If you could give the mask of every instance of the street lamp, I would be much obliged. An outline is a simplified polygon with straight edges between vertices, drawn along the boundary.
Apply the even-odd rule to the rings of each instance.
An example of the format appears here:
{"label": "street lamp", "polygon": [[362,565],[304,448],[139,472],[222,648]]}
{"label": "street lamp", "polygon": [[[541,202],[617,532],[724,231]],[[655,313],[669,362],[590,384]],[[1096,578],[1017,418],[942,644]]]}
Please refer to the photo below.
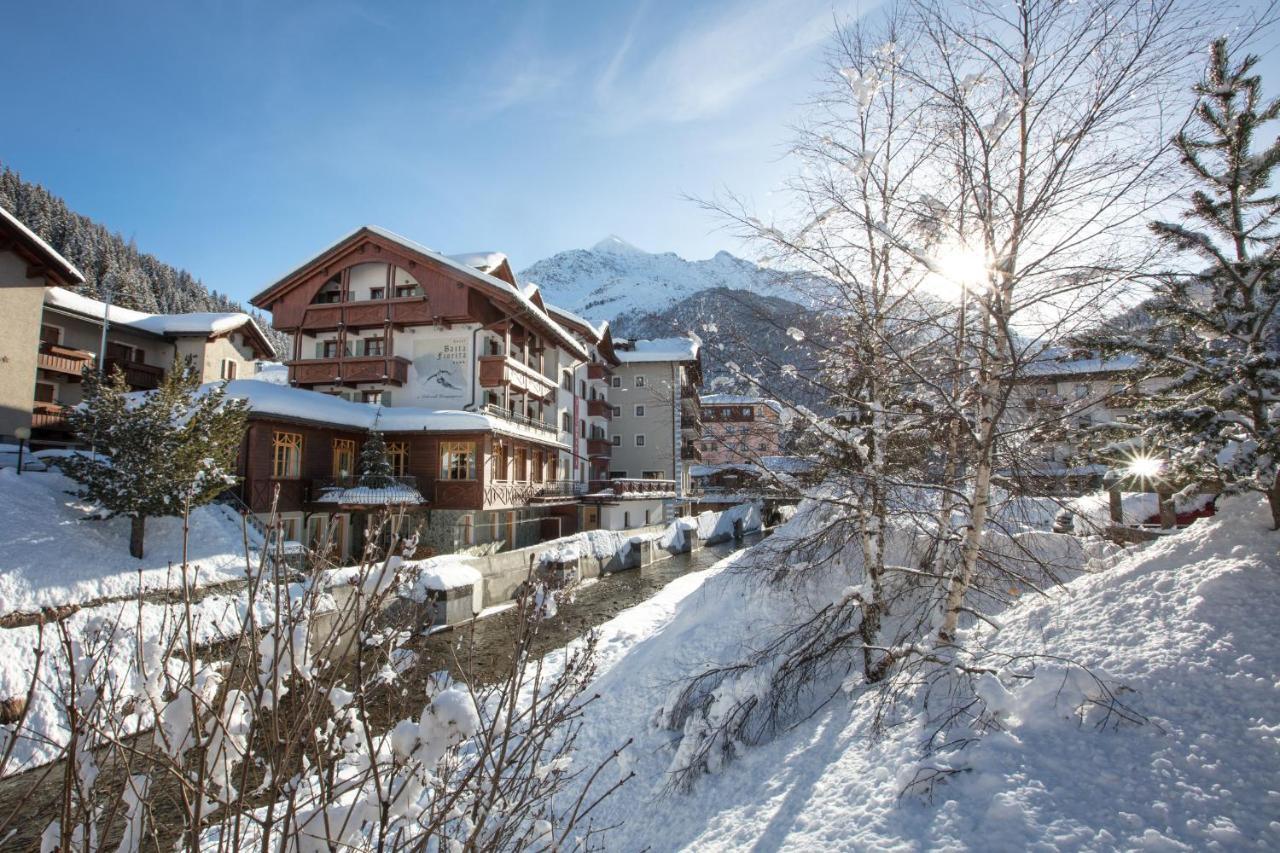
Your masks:
{"label": "street lamp", "polygon": [[21,476],[23,464],[23,458],[26,442],[31,438],[31,427],[21,426],[15,429],[14,433],[19,441],[19,447],[17,463],[17,473]]}

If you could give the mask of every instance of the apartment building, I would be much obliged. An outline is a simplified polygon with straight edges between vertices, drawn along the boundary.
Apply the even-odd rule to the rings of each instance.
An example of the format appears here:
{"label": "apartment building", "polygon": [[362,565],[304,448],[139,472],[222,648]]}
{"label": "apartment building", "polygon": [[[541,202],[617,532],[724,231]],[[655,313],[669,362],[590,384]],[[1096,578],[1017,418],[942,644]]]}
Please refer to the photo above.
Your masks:
{"label": "apartment building", "polygon": [[702,380],[699,342],[693,338],[679,337],[653,340],[615,341],[614,351],[619,363],[610,381],[610,401],[613,411],[610,477],[615,480],[652,480],[671,481],[673,498],[678,501],[690,494],[689,463],[702,460],[698,445],[703,429],[698,391]]}
{"label": "apartment building", "polygon": [[38,331],[37,373],[35,378],[33,427],[40,438],[67,438],[65,409],[82,401],[82,371],[96,367],[100,352],[105,356],[103,365],[106,372],[121,371],[132,390],[156,389],[177,358],[192,366],[202,382],[253,375],[255,360],[271,357],[274,349],[251,317],[241,312],[215,313],[151,314],[113,306],[60,287],[46,289]]}
{"label": "apartment building", "polygon": [[13,440],[17,431],[33,429],[33,390],[40,360],[40,330],[45,294],[52,286],[74,287],[84,282],[83,276],[76,268],[8,211],[0,206],[0,317],[3,323],[0,343],[0,440]]}
{"label": "apartment building", "polygon": [[1082,460],[1078,437],[1087,430],[1127,418],[1142,397],[1159,389],[1167,380],[1143,377],[1139,359],[1132,355],[1080,358],[1065,354],[1055,354],[1038,360],[1026,367],[1010,401],[1010,412],[1025,424],[1031,452],[1021,459],[1022,470],[1010,473],[1038,490],[1053,492],[1078,492],[1098,486],[1105,468],[1101,463]]}
{"label": "apartment building", "polygon": [[[324,250],[253,298],[252,304],[272,312],[275,328],[292,335],[286,392],[311,396],[293,397],[293,417],[314,397],[342,398],[329,404],[354,406],[365,421],[348,412],[341,430],[323,417],[301,418],[310,432],[290,432],[279,425],[280,404],[250,406],[264,426],[245,450],[246,501],[255,512],[265,512],[265,495],[280,485],[283,505],[303,536],[336,517],[342,526],[359,525],[362,512],[356,505],[327,506],[322,497],[340,492],[334,478],[350,480],[363,436],[373,429],[385,433],[409,461],[397,465],[409,500],[428,546],[441,553],[497,541],[514,548],[601,523],[599,513],[586,514],[579,499],[609,468],[608,376],[615,363],[609,331],[545,303],[537,286],[518,284],[504,255],[492,252],[447,256],[385,229],[366,225]],[[279,452],[298,456],[297,465],[276,465]],[[255,384],[254,396],[275,399]]]}
{"label": "apartment building", "polygon": [[702,395],[700,402],[704,427],[699,443],[703,464],[716,465],[750,462],[764,457],[781,456],[783,445],[782,405],[777,401],[759,397],[725,394]]}

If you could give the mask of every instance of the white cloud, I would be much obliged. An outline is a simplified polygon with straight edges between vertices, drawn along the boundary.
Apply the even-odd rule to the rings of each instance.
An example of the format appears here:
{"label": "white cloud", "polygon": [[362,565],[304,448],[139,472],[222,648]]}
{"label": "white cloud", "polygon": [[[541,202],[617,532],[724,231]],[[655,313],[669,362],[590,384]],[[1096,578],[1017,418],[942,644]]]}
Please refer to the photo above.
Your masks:
{"label": "white cloud", "polygon": [[614,131],[653,121],[686,122],[712,117],[725,111],[797,62],[809,58],[811,52],[830,36],[834,20],[830,0],[747,0],[735,9],[695,23],[644,59],[626,63],[629,55],[640,53],[633,46],[635,21],[624,35],[608,67],[597,83],[596,94],[604,123]]}

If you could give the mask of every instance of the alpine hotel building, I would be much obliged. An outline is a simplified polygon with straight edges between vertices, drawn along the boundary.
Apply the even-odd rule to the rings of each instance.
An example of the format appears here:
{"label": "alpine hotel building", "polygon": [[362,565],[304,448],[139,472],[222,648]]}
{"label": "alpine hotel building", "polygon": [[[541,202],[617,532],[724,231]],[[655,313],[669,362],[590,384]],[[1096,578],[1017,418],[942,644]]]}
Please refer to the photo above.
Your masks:
{"label": "alpine hotel building", "polygon": [[[287,538],[313,545],[326,538],[339,557],[357,555],[364,544],[367,513],[391,503],[411,513],[427,547],[441,554],[494,541],[512,549],[599,525],[606,505],[647,500],[660,512],[675,483],[640,484],[633,489],[607,483],[611,457],[609,387],[619,361],[608,329],[546,304],[536,286],[518,284],[505,257],[499,253],[447,256],[380,228],[366,226],[347,236],[255,296],[251,303],[273,314],[274,327],[292,336],[287,387],[260,382],[230,382],[229,394],[249,401],[250,419],[242,453],[242,499],[255,514],[268,513],[275,498]],[[385,489],[363,489],[358,482],[360,446],[371,431],[382,432],[397,480]]]}

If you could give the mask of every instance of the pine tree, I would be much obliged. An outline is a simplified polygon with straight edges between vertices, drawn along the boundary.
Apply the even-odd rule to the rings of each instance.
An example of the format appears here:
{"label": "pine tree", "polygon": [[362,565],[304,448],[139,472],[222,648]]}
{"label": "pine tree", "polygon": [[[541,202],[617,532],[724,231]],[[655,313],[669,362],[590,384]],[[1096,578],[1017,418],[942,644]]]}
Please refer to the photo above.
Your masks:
{"label": "pine tree", "polygon": [[[1249,55],[1233,68],[1225,39],[1213,42],[1205,80],[1194,87],[1199,99],[1193,114],[1197,130],[1184,130],[1174,139],[1182,160],[1200,187],[1192,193],[1184,224],[1156,221],[1151,228],[1178,251],[1196,254],[1207,265],[1200,273],[1161,275],[1146,306],[1153,321],[1136,345],[1154,376],[1175,377],[1138,411],[1142,445],[1165,453],[1168,480],[1192,485],[1219,481],[1230,491],[1253,491],[1268,495],[1275,527],[1280,530],[1280,430],[1276,409],[1280,394],[1280,196],[1269,190],[1273,171],[1280,162],[1280,137],[1261,153],[1254,153],[1254,137],[1264,124],[1280,117],[1280,99],[1263,103],[1260,77],[1251,73],[1258,59]],[[1115,335],[1111,347],[1134,351],[1135,339]]]}
{"label": "pine tree", "polygon": [[245,426],[246,406],[242,401],[227,399],[222,385],[201,394],[194,370],[177,359],[158,389],[149,393],[130,393],[120,370],[105,378],[86,370],[83,405],[71,411],[67,419],[80,439],[93,447],[95,453],[68,457],[62,469],[80,485],[79,496],[101,506],[107,517],[128,516],[131,520],[130,554],[142,558],[146,518],[178,515],[211,501],[236,481],[233,472]]}
{"label": "pine tree", "polygon": [[393,472],[387,453],[386,445],[380,432],[374,431],[369,436],[362,446],[360,466],[361,468],[360,485],[369,488],[385,488],[392,482]]}

